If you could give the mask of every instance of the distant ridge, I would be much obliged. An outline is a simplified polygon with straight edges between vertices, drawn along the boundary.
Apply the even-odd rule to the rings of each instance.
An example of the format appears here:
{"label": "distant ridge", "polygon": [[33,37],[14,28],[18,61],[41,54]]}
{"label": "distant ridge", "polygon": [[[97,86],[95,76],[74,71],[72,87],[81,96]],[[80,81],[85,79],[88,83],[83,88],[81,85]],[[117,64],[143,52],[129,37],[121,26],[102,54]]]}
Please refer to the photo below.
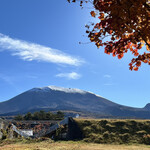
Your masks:
{"label": "distant ridge", "polygon": [[144,108],[145,110],[149,110],[150,112],[150,103],[148,103]]}
{"label": "distant ridge", "polygon": [[100,117],[127,118],[135,118],[150,119],[150,104],[143,108],[136,108],[120,105],[104,98],[91,92],[86,91],[78,89],[70,88],[66,88],[54,86],[46,86],[48,87],[34,88],[29,90],[7,101],[1,102],[0,105],[0,115],[14,115],[20,113],[20,114],[25,113],[30,111],[31,112],[42,110],[49,111],[56,111],[60,110],[69,113],[78,113],[82,116],[100,118]]}

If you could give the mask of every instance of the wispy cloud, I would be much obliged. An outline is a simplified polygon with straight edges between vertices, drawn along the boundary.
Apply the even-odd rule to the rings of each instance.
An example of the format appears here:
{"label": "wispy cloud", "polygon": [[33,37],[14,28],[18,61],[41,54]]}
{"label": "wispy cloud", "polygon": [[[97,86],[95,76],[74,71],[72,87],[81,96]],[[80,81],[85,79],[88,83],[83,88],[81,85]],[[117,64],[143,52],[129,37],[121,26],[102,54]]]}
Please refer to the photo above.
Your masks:
{"label": "wispy cloud", "polygon": [[56,75],[56,77],[60,77],[70,79],[78,79],[82,76],[81,75],[75,72],[70,72],[72,73],[61,73]]}
{"label": "wispy cloud", "polygon": [[59,64],[66,64],[75,66],[79,66],[79,65],[84,62],[81,59],[68,55],[64,53],[59,50],[58,50],[48,47],[37,44],[24,41],[16,39],[11,38],[8,36],[1,34],[0,35],[0,46],[1,50],[8,50],[13,54],[11,55],[16,55],[20,57],[22,59],[28,61],[32,61],[32,60],[48,62]]}
{"label": "wispy cloud", "polygon": [[13,87],[13,90],[14,88],[17,92],[21,92],[20,91],[14,82],[14,77],[12,76],[8,76],[1,73],[0,74],[0,80],[4,81],[6,83],[12,87]]}
{"label": "wispy cloud", "polygon": [[105,76],[104,74],[104,78],[111,78],[111,75],[106,74]]}
{"label": "wispy cloud", "polygon": [[38,76],[32,75],[28,75],[27,78],[36,79],[38,78]]}
{"label": "wispy cloud", "polygon": [[10,85],[14,85],[13,84],[11,77],[4,75],[0,73],[0,79],[4,81]]}

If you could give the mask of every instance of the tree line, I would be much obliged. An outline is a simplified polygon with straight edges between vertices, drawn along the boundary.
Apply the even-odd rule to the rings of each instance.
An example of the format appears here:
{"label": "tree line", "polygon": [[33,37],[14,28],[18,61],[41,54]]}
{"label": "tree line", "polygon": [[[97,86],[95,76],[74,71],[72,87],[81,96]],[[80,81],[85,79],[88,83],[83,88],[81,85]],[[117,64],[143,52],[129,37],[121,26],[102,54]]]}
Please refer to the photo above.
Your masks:
{"label": "tree line", "polygon": [[57,111],[57,113],[47,112],[46,112],[42,110],[41,111],[32,113],[30,112],[29,112],[24,115],[20,115],[20,114],[14,117],[14,120],[20,121],[23,120],[60,120],[64,119],[64,113],[60,111]]}

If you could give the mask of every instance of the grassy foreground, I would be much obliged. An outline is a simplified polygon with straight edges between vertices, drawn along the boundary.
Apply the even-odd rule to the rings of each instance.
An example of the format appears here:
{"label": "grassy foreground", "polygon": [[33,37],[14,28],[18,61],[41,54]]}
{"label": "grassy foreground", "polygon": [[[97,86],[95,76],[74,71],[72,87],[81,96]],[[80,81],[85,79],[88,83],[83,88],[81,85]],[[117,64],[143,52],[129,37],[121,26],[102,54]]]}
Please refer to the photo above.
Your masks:
{"label": "grassy foreground", "polygon": [[65,141],[61,142],[54,142],[50,140],[45,140],[47,141],[35,142],[23,141],[18,142],[12,141],[4,141],[4,142],[0,144],[0,150],[149,150],[150,148],[150,146],[144,145],[119,145],[101,144],[86,143],[82,142],[74,142],[70,141],[66,142]]}

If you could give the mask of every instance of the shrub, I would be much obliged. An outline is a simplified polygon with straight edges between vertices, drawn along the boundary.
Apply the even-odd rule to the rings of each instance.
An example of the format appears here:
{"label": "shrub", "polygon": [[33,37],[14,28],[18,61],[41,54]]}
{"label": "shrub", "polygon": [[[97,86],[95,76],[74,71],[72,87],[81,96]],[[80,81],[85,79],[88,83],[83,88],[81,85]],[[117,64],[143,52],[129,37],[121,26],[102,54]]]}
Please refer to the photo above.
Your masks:
{"label": "shrub", "polygon": [[109,122],[106,120],[102,120],[98,123],[103,127],[105,127],[105,125]]}
{"label": "shrub", "polygon": [[146,144],[150,145],[150,134],[145,134],[143,137],[143,143]]}
{"label": "shrub", "polygon": [[122,128],[121,127],[119,131],[118,129],[119,133],[123,134],[126,133],[130,133],[130,129],[128,127],[124,126]]}
{"label": "shrub", "polygon": [[85,120],[83,123],[84,126],[90,126],[92,124],[91,121]]}
{"label": "shrub", "polygon": [[113,125],[109,123],[107,123],[105,127],[107,131],[111,132],[115,131],[115,128],[117,128]]}
{"label": "shrub", "polygon": [[119,134],[120,139],[124,142],[122,143],[128,143],[130,136],[130,134],[126,133],[122,134]]}
{"label": "shrub", "polygon": [[121,127],[125,125],[127,123],[124,121],[118,121],[114,122],[114,124],[115,126],[120,128]]}
{"label": "shrub", "polygon": [[101,127],[98,123],[94,123],[96,124],[92,124],[91,127],[93,132],[99,134],[103,133],[104,129],[105,128]]}
{"label": "shrub", "polygon": [[109,134],[111,134],[107,131],[103,133],[103,137],[104,139],[108,139],[109,138]]}
{"label": "shrub", "polygon": [[147,132],[144,130],[140,130],[142,131],[137,131],[136,133],[137,135],[142,136],[146,134]]}
{"label": "shrub", "polygon": [[101,143],[122,143],[120,144],[127,143],[137,143],[142,144],[140,143],[150,144],[150,134],[146,134],[149,133],[150,133],[150,122],[138,120],[86,120],[77,120],[79,126],[84,135],[84,141],[90,142]]}
{"label": "shrub", "polygon": [[87,126],[83,128],[83,133],[86,138],[90,133],[93,133],[93,131],[91,127]]}

